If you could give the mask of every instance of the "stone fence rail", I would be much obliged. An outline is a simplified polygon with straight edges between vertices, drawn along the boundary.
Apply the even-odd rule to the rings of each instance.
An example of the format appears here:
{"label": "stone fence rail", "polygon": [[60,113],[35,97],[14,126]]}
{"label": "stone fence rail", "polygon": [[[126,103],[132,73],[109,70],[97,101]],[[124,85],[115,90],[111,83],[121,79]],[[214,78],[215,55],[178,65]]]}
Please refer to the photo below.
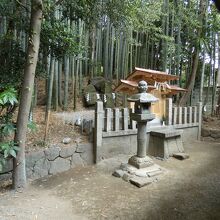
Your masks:
{"label": "stone fence rail", "polygon": [[166,101],[166,115],[165,113],[166,123],[168,125],[175,125],[179,124],[180,125],[184,124],[197,125],[201,124],[202,114],[202,103],[200,102],[195,106],[179,107],[181,106],[175,107],[177,106],[173,106],[172,99],[168,98]]}

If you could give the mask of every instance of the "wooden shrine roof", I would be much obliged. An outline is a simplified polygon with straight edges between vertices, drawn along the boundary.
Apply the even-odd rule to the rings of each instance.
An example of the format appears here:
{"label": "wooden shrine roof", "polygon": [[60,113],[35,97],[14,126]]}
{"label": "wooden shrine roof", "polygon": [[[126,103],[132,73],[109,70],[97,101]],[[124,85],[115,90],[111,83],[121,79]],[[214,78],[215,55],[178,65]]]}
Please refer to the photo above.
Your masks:
{"label": "wooden shrine roof", "polygon": [[[121,80],[121,84],[115,88],[115,92],[123,92],[128,94],[132,94],[137,92],[137,89],[138,83],[134,81],[124,80],[121,79],[120,82]],[[154,89],[155,89],[157,88],[151,85],[148,85],[148,89],[147,92],[149,92]]]}
{"label": "wooden shrine roof", "polygon": [[177,80],[180,78],[177,76],[168,74],[165,72],[158,71],[149,69],[146,69],[135,67],[135,70],[124,80],[120,79],[121,83],[115,88],[115,92],[120,92],[130,94],[137,92],[137,86],[139,81],[144,80],[148,83],[148,92],[149,92],[155,89],[158,89],[158,86],[161,86],[160,90],[162,94],[175,94],[179,92],[185,92],[186,90],[174,85],[169,85],[168,82],[172,80]]}
{"label": "wooden shrine roof", "polygon": [[164,82],[173,80],[177,80],[180,78],[177,76],[168,74],[165,72],[158,71],[149,69],[146,69],[135,67],[135,70],[125,79],[131,81],[135,81],[137,82],[141,80],[145,80],[148,84],[153,85],[154,85],[155,81],[158,82]]}

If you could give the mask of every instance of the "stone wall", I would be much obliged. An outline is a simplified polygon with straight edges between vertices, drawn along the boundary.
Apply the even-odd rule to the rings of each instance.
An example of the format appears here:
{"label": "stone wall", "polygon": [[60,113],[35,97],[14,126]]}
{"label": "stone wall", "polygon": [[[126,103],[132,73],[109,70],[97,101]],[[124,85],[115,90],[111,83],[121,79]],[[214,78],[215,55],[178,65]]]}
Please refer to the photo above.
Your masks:
{"label": "stone wall", "polygon": [[[77,166],[82,166],[92,164],[94,163],[93,152],[93,143],[82,143],[80,144],[75,144],[71,146],[61,147],[57,145],[52,146],[46,149],[35,152],[31,152],[26,154],[26,165],[27,177],[30,179],[37,179],[46,176],[55,174],[61,172],[66,171]],[[4,169],[0,175],[0,179],[7,178],[11,176],[12,168],[12,160],[9,160]]]}
{"label": "stone wall", "polygon": [[137,145],[137,135],[135,134],[130,134],[122,133],[124,134],[119,134],[119,136],[107,136],[103,137],[102,141],[102,145],[99,149],[99,153],[100,159],[110,158],[116,156],[120,154],[131,155],[135,154],[136,153]]}
{"label": "stone wall", "polygon": [[199,128],[198,126],[194,126],[190,127],[184,126],[186,127],[176,127],[174,128],[183,130],[182,138],[183,142],[184,143],[188,143],[193,141],[201,139],[200,138],[200,133]]}
{"label": "stone wall", "polygon": [[[123,130],[116,132],[103,132],[102,135],[102,144],[98,149],[97,147],[98,152],[97,153],[98,157],[99,157],[97,162],[103,159],[110,158],[115,156],[119,154],[123,154],[130,155],[136,154],[137,148],[137,130],[129,131],[121,131]],[[165,129],[163,128],[169,129],[174,127],[175,129],[179,129],[183,130],[183,134],[182,137],[183,143],[188,143],[194,140],[198,140],[199,130],[198,126],[186,126],[180,125],[182,126],[176,125],[178,126],[170,126],[162,127],[162,126],[155,128],[148,128],[147,131],[147,143],[149,143],[151,136],[150,137],[150,132],[154,130],[157,131],[160,129]]]}

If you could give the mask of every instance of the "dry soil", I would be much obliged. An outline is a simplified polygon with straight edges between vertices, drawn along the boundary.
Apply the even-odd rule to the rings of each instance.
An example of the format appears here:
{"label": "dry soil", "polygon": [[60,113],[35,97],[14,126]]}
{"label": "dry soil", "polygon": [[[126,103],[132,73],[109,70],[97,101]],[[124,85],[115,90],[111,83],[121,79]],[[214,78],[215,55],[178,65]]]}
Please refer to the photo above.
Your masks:
{"label": "dry soil", "polygon": [[159,177],[157,182],[142,188],[138,188],[122,180],[111,175],[113,169],[128,158],[121,156],[101,162],[98,166],[92,166],[77,168],[65,173],[35,181],[29,184],[28,188],[22,192],[16,192],[4,189],[1,190],[0,211],[0,219],[3,220],[61,220],[105,219],[138,220],[168,220],[172,219],[209,220],[220,219],[220,143],[197,142],[184,145],[186,152],[190,155],[189,159],[182,161],[172,158],[165,161],[154,160],[154,161],[166,170],[163,175]]}

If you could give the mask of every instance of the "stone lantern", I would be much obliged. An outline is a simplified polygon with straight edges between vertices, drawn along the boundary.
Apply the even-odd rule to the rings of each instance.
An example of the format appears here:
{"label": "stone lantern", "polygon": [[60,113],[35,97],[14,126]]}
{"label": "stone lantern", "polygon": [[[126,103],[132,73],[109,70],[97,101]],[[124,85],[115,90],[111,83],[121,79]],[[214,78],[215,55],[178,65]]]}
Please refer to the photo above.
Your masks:
{"label": "stone lantern", "polygon": [[132,120],[137,121],[137,155],[131,157],[128,162],[129,164],[134,166],[139,169],[147,167],[152,165],[153,163],[151,159],[146,155],[147,149],[147,136],[146,131],[147,127],[147,123],[155,118],[155,115],[151,113],[151,106],[153,102],[157,102],[159,99],[153,96],[153,95],[146,92],[148,87],[147,88],[147,83],[144,81],[140,81],[138,84],[138,92],[140,93],[135,94],[128,98],[129,103],[130,102],[134,102],[135,103],[134,112],[130,116]]}

